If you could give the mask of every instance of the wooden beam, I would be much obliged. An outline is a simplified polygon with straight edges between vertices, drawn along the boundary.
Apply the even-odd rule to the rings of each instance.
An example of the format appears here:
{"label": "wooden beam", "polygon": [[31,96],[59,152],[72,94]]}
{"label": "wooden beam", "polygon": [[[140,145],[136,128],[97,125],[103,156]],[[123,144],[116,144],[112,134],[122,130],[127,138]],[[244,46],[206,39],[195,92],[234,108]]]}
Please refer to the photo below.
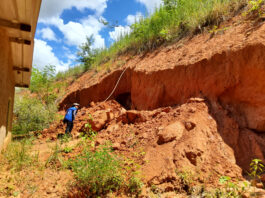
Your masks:
{"label": "wooden beam", "polygon": [[18,29],[22,31],[29,32],[31,32],[31,25],[21,23],[17,23],[10,21],[9,21],[5,19],[1,19],[0,17],[0,26],[11,28]]}
{"label": "wooden beam", "polygon": [[15,84],[15,87],[28,88],[29,88],[29,85],[25,84]]}
{"label": "wooden beam", "polygon": [[9,40],[10,42],[14,42],[27,45],[31,45],[31,41],[29,40],[24,39],[15,37],[10,37]]}
{"label": "wooden beam", "polygon": [[29,68],[21,67],[13,66],[13,70],[17,71],[30,72],[30,69]]}

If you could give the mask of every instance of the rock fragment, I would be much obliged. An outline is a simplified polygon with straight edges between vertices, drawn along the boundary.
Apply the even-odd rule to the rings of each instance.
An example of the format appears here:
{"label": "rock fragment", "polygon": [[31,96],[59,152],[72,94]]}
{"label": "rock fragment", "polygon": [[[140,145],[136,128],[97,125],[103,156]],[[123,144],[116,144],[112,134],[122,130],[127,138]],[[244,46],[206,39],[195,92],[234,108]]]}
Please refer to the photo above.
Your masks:
{"label": "rock fragment", "polygon": [[115,150],[119,150],[121,146],[119,143],[114,143],[112,146],[113,149]]}
{"label": "rock fragment", "polygon": [[174,140],[177,140],[181,138],[185,130],[185,128],[181,122],[176,122],[174,123],[169,125],[162,130],[158,132],[158,144],[164,144],[170,142]]}
{"label": "rock fragment", "polygon": [[196,126],[196,124],[192,122],[185,122],[185,128],[189,131],[195,128]]}

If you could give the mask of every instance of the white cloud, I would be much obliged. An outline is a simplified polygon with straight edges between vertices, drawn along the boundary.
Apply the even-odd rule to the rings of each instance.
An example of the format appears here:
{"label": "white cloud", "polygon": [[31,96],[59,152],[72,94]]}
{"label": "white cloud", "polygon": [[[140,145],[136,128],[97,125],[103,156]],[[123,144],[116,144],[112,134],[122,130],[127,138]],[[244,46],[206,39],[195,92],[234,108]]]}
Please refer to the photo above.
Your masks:
{"label": "white cloud", "polygon": [[136,0],[136,1],[145,5],[149,13],[153,13],[155,9],[156,8],[160,7],[161,3],[162,5],[162,0]]}
{"label": "white cloud", "polygon": [[71,9],[71,8],[75,7],[77,10],[82,11],[85,9],[90,9],[96,12],[96,15],[100,15],[103,13],[107,6],[107,1],[109,0],[43,0],[40,12],[39,21],[42,22],[46,22],[50,19],[56,17],[54,18],[59,18],[63,11],[67,9]]}
{"label": "white cloud", "polygon": [[136,22],[140,21],[140,19],[142,19],[144,17],[142,13],[141,12],[137,12],[136,15],[128,15],[126,19],[125,20],[128,25],[131,25],[135,23]]}
{"label": "white cloud", "polygon": [[41,37],[44,39],[46,39],[52,41],[57,41],[57,39],[55,35],[55,34],[51,28],[44,28],[40,30]]}
{"label": "white cloud", "polygon": [[62,48],[64,51],[64,55],[67,59],[68,60],[73,62],[77,60],[77,57],[75,53],[72,53],[72,52],[68,47],[64,46]]}
{"label": "white cloud", "polygon": [[114,30],[115,31],[109,32],[109,34],[111,39],[115,41],[118,41],[121,37],[122,36],[131,32],[131,28],[128,26],[117,26],[119,27],[115,27]]}
{"label": "white cloud", "polygon": [[57,58],[52,50],[52,47],[48,45],[46,41],[35,39],[34,53],[33,58],[33,65],[40,69],[47,65],[55,65],[56,67],[56,71],[63,71],[68,69],[68,64],[69,66],[70,62],[66,63],[64,63]]}
{"label": "white cloud", "polygon": [[89,15],[86,19],[83,19],[80,23],[71,21],[66,24],[65,25],[63,19],[57,18],[53,18],[49,20],[46,24],[54,25],[63,33],[64,37],[64,42],[69,45],[74,46],[79,46],[85,42],[86,42],[86,37],[89,36],[93,35],[95,40],[94,44],[93,45],[94,48],[101,48],[105,46],[105,41],[99,33],[102,28],[104,28],[104,25],[98,21],[98,19],[94,16]]}

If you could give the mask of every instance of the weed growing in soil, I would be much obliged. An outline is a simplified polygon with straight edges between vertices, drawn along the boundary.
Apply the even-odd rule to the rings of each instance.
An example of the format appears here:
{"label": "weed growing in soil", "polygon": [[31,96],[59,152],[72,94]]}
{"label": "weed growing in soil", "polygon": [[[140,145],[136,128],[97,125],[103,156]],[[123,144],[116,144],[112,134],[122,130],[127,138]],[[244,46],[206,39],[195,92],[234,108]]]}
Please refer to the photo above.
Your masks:
{"label": "weed growing in soil", "polygon": [[177,172],[175,173],[179,176],[181,183],[183,191],[184,190],[188,193],[186,194],[190,194],[193,192],[191,192],[193,184],[192,185],[194,177],[194,176],[192,172],[188,171],[179,171],[181,172]]}
{"label": "weed growing in soil", "polygon": [[56,142],[56,144],[52,150],[52,152],[50,156],[46,162],[45,165],[45,167],[49,167],[57,169],[63,165],[64,164],[61,154],[61,145]]}
{"label": "weed growing in soil", "polygon": [[[254,185],[254,188],[259,181],[260,183],[260,178],[262,173],[264,173],[265,169],[263,164],[262,161],[263,160],[257,159],[253,159],[250,164],[250,170],[249,177],[250,175],[252,179],[251,183],[253,187]],[[254,189],[254,195],[256,195],[255,188]]]}
{"label": "weed growing in soil", "polygon": [[248,6],[249,8],[246,14],[254,13],[256,12],[260,15],[262,15],[262,11],[261,8],[264,3],[264,0],[249,0],[248,2]]}
{"label": "weed growing in soil", "polygon": [[140,177],[140,173],[137,171],[135,172],[134,172],[129,180],[128,186],[128,190],[130,194],[140,195],[139,194],[141,193],[143,185],[143,183]]}
{"label": "weed growing in soil", "polygon": [[71,153],[73,150],[73,148],[71,147],[65,147],[63,150],[64,153]]}
{"label": "weed growing in soil", "polygon": [[31,155],[29,151],[31,147],[33,139],[31,138],[27,139],[24,139],[20,141],[14,141],[10,143],[5,151],[6,152],[3,152],[4,159],[8,161],[7,162],[12,170],[19,171],[27,167],[29,167],[37,163],[38,163],[38,153],[32,154]]}
{"label": "weed growing in soil", "polygon": [[77,181],[78,185],[84,188],[88,188],[90,193],[96,195],[100,195],[105,194],[114,190],[117,190],[123,186],[124,182],[124,175],[122,169],[121,164],[117,157],[113,154],[110,148],[106,146],[103,146],[94,152],[92,152],[89,147],[85,149],[82,155],[80,155],[77,159],[73,161],[72,166],[71,166]]}
{"label": "weed growing in soil", "polygon": [[220,197],[229,197],[234,198],[241,197],[246,191],[249,186],[247,182],[243,182],[242,184],[239,184],[239,182],[233,182],[230,177],[226,176],[221,176],[223,177],[220,177],[219,181],[224,187],[222,189],[218,189],[215,191],[215,195],[217,198]]}
{"label": "weed growing in soil", "polygon": [[256,180],[260,179],[260,175],[265,171],[264,165],[262,164],[262,160],[258,159],[253,159],[250,165],[250,171],[252,171],[248,174],[252,177],[253,180]]}

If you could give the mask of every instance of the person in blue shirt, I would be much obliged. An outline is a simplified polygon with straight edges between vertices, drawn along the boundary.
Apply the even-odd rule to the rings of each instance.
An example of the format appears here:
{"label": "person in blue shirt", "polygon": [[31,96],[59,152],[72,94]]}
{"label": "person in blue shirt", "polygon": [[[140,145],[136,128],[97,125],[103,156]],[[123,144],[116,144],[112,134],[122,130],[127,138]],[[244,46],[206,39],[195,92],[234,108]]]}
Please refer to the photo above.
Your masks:
{"label": "person in blue shirt", "polygon": [[67,125],[66,127],[65,134],[69,134],[70,135],[73,128],[73,124],[74,126],[73,122],[75,119],[76,115],[78,111],[78,109],[80,105],[77,103],[73,103],[72,107],[71,107],[68,109],[67,109],[63,122]]}

